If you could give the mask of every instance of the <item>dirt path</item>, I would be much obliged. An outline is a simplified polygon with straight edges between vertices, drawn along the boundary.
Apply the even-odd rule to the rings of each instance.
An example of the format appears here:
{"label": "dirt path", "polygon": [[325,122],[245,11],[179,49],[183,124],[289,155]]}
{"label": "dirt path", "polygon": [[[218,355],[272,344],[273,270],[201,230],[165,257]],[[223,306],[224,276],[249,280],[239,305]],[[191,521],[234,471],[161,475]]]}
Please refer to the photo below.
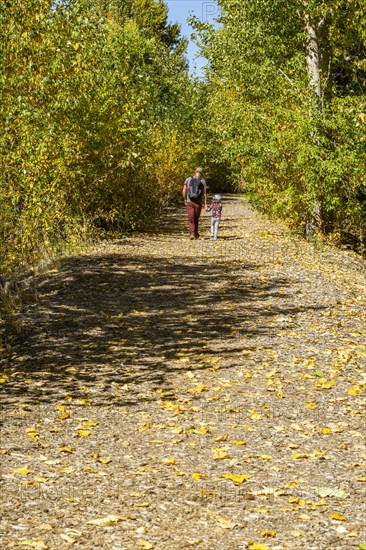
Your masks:
{"label": "dirt path", "polygon": [[270,223],[232,196],[226,200],[220,240],[215,243],[207,239],[209,217],[204,216],[201,232],[205,238],[190,243],[186,237],[184,212],[172,214],[155,236],[136,236],[98,248],[85,255],[64,260],[61,266],[38,280],[39,302],[19,311],[20,336],[10,359],[2,358],[1,494],[3,499],[0,542],[2,548],[165,549],[297,549],[316,550],[366,548],[366,466],[365,405],[366,382],[365,279],[360,262],[349,252],[318,248],[289,236],[281,225]]}

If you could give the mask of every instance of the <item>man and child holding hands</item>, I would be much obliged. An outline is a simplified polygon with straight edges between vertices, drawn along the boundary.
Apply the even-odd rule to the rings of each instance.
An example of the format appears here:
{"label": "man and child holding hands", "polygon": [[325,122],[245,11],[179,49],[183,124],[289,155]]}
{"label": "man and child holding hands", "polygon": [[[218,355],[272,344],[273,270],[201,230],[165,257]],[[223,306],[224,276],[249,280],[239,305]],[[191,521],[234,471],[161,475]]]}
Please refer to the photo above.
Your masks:
{"label": "man and child holding hands", "polygon": [[212,203],[208,208],[207,203],[206,182],[202,177],[203,168],[196,168],[193,176],[186,179],[183,188],[183,196],[184,202],[187,208],[188,224],[190,240],[199,238],[198,229],[199,220],[203,204],[206,212],[211,212],[211,238],[217,241],[218,231],[222,210],[221,197],[217,193],[213,197]]}

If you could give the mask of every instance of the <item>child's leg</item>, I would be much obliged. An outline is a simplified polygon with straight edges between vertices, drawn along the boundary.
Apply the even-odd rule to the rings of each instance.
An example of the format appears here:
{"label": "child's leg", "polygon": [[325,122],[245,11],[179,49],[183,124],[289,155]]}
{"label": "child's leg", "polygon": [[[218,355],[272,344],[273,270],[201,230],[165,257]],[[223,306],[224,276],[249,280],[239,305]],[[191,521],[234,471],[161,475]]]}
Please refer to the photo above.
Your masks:
{"label": "child's leg", "polygon": [[218,231],[220,220],[218,217],[216,220],[215,218],[214,229],[214,239],[216,240],[218,235]]}
{"label": "child's leg", "polygon": [[210,236],[213,237],[214,237],[214,232],[215,220],[212,216],[211,218],[211,225]]}

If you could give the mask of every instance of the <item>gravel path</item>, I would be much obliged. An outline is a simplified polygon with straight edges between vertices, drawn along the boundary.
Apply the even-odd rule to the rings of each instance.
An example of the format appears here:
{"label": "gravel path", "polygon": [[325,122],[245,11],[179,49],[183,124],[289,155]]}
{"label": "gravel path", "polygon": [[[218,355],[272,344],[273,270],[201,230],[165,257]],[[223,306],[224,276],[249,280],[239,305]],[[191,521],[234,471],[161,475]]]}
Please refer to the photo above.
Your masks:
{"label": "gravel path", "polygon": [[209,241],[209,215],[202,215],[201,239],[191,242],[187,239],[184,211],[172,212],[154,235],[136,235],[98,247],[81,256],[64,259],[58,267],[37,280],[39,301],[18,311],[20,334],[10,358],[0,354],[2,402],[1,459],[1,548],[166,549],[271,549],[342,550],[366,548],[366,436],[365,431],[366,355],[366,286],[361,261],[352,253],[307,243],[291,236],[283,225],[272,223],[233,196],[225,198],[220,240]]}

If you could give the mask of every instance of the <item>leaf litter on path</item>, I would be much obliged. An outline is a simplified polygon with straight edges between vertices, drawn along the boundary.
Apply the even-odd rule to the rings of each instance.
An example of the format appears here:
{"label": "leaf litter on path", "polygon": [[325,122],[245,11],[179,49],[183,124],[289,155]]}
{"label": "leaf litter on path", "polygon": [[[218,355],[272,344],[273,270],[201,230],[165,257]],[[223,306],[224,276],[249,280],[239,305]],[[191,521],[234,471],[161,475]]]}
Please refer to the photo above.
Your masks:
{"label": "leaf litter on path", "polygon": [[202,239],[190,243],[186,237],[184,211],[172,213],[168,231],[153,235],[133,235],[112,243],[98,245],[82,256],[62,259],[59,268],[38,278],[39,303],[19,309],[25,329],[13,346],[13,355],[0,365],[1,388],[4,399],[1,449],[3,493],[8,501],[3,517],[3,546],[55,547],[198,548],[361,548],[365,543],[365,395],[366,391],[365,278],[355,257],[322,244],[320,248],[291,236],[282,224],[270,222],[236,197],[226,197],[220,239],[213,244],[208,237],[208,218],[202,217]]}

